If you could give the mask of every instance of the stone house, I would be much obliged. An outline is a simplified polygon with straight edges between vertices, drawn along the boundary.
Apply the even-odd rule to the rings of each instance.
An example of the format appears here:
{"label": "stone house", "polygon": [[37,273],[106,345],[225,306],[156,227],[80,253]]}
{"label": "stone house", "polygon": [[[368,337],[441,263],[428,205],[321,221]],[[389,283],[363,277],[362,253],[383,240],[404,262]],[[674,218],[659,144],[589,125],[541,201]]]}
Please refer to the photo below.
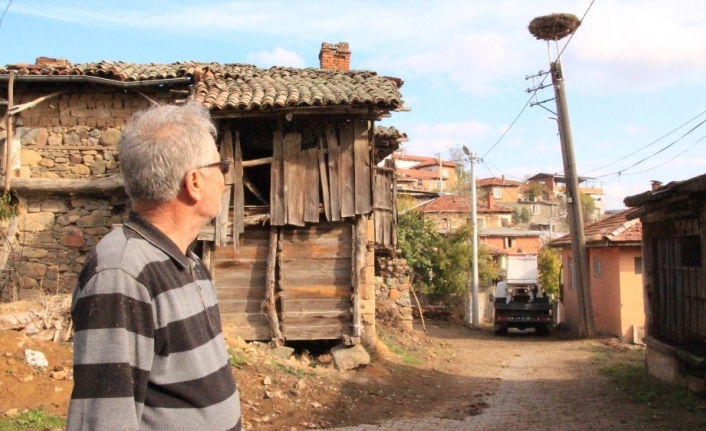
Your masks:
{"label": "stone house", "polygon": [[[604,193],[600,181],[593,178],[585,177],[579,177],[579,191],[591,197],[595,204],[595,208],[593,216],[593,220],[599,220],[603,215],[605,210],[604,205]],[[549,195],[549,200],[556,198],[563,203],[565,199],[566,191],[566,180],[564,176],[557,174],[539,173],[529,178],[527,182],[538,182],[544,184],[545,188]],[[563,218],[565,209],[562,204],[559,215]]]}
{"label": "stone house", "polygon": [[[608,217],[598,222],[585,226],[584,232],[589,263],[591,295],[595,329],[598,334],[615,336],[625,341],[635,341],[635,335],[643,332],[645,320],[642,283],[643,259],[641,244],[643,230],[639,220],[629,220],[634,211],[626,210]],[[563,267],[561,300],[564,311],[564,321],[570,330],[578,331],[579,315],[578,297],[573,276],[573,257],[570,234],[552,241],[549,245],[561,249]]]}
{"label": "stone house", "polygon": [[[421,212],[425,218],[430,219],[438,231],[442,233],[451,232],[470,222],[471,202],[470,197],[450,194],[433,199],[419,205],[415,209]],[[477,208],[477,226],[481,229],[486,226],[504,226],[511,224],[512,209],[507,207],[496,205],[488,206],[493,201],[478,201],[476,206]]]}
{"label": "stone house", "polygon": [[0,67],[0,97],[7,101],[1,108],[7,112],[4,130],[5,185],[19,203],[20,215],[9,219],[3,231],[8,240],[0,251],[4,277],[3,300],[20,299],[44,293],[70,292],[87,253],[115,225],[125,220],[130,203],[123,191],[117,148],[121,131],[130,115],[153,104],[182,103],[191,98],[209,108],[219,131],[218,144],[222,157],[235,160],[222,201],[224,211],[211,225],[204,228],[194,246],[214,275],[226,331],[231,329],[247,340],[343,339],[352,343],[374,336],[374,256],[395,248],[394,169],[376,164],[398,147],[399,135],[375,132],[374,122],[403,107],[399,79],[382,77],[371,71],[330,70],[322,67],[349,63],[350,53],[347,44],[323,44],[320,56],[322,69],[260,68],[248,65],[189,62],[168,64],[135,64],[109,61],[81,64],[39,57],[34,65],[19,64]]}
{"label": "stone house", "polygon": [[682,181],[673,182],[663,186],[658,182],[653,182],[652,190],[625,198],[624,204],[635,209],[628,217],[642,222],[643,285],[644,289],[646,338],[646,364],[649,373],[660,379],[687,387],[698,392],[706,392],[706,252],[706,174]]}
{"label": "stone house", "polygon": [[459,165],[455,162],[442,160],[436,158],[406,154],[403,151],[399,150],[390,155],[389,159],[393,161],[398,174],[398,188],[403,190],[445,193],[446,192],[451,192],[456,188],[457,178],[456,172]]}

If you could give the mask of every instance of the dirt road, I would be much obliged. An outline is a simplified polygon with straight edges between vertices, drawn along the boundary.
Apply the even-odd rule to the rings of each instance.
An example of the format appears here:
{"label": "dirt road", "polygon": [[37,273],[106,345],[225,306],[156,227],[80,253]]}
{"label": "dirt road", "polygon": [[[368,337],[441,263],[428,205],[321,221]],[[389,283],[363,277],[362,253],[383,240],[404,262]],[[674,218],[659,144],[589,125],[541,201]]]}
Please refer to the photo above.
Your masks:
{"label": "dirt road", "polygon": [[438,373],[455,376],[456,383],[447,389],[448,405],[424,411],[426,406],[420,404],[412,417],[391,419],[373,424],[336,428],[340,431],[479,430],[670,430],[687,430],[706,429],[706,413],[702,411],[666,412],[651,406],[632,402],[605,377],[598,372],[604,347],[598,341],[572,340],[554,332],[550,337],[539,337],[529,333],[511,333],[505,337],[497,337],[490,331],[476,331],[459,328],[444,329],[432,326],[428,329],[430,337],[437,342],[435,352]]}

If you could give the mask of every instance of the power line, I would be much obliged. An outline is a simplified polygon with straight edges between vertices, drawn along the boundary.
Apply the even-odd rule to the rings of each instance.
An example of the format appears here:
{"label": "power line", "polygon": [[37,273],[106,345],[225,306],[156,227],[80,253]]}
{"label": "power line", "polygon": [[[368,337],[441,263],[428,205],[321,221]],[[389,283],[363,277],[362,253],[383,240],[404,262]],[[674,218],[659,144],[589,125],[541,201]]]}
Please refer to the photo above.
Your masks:
{"label": "power line", "polygon": [[[543,87],[542,86],[548,75],[549,74],[545,74],[541,81],[539,85],[535,90],[512,122],[498,140],[492,145],[488,151],[479,158],[483,159],[498,145],[507,134],[531,102],[533,97],[536,97],[536,92]],[[566,48],[571,41],[576,31],[574,31],[569,38],[557,57],[557,61],[558,61]],[[590,4],[581,19],[579,24],[582,24],[586,16],[590,10],[595,0],[592,0]]]}
{"label": "power line", "polygon": [[2,23],[5,16],[9,8],[12,3],[12,0],[9,0],[9,2],[4,11],[0,17],[0,28],[2,25]]}
{"label": "power line", "polygon": [[640,174],[651,171],[668,163],[669,163],[685,153],[695,146],[703,140],[706,139],[706,134],[699,139],[680,153],[676,155],[670,159],[660,164],[648,169],[639,172],[624,174],[625,175],[635,175]]}
{"label": "power line", "polygon": [[611,173],[594,177],[595,178],[601,178],[618,174],[623,174],[627,170],[632,168],[640,164],[661,153],[674,145],[678,142],[683,139],[705,123],[706,123],[705,119],[688,131],[683,135],[674,141],[650,155],[631,165],[621,170]]}
{"label": "power line", "polygon": [[699,117],[706,113],[706,110],[700,113],[686,122],[659,138],[655,140],[633,152],[622,157],[614,161],[602,166],[583,173],[580,175],[585,175],[602,169],[612,165],[627,158],[660,141],[685,126]]}

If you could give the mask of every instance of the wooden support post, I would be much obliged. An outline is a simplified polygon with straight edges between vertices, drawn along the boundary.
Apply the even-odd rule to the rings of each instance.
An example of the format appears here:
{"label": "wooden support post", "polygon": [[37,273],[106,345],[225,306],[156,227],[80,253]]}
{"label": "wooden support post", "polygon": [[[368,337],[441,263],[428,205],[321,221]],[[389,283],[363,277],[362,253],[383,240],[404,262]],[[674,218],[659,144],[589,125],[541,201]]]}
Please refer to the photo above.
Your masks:
{"label": "wooden support post", "polygon": [[265,313],[269,324],[271,337],[271,344],[274,346],[280,346],[285,342],[279,327],[279,321],[277,313],[275,299],[276,271],[276,267],[278,244],[278,226],[270,226],[269,249],[267,263],[266,284],[265,299],[262,305],[263,312]]}
{"label": "wooden support post", "polygon": [[10,72],[8,84],[8,96],[7,101],[8,101],[6,118],[7,122],[6,127],[7,127],[6,142],[5,169],[5,183],[4,190],[7,191],[10,189],[10,180],[12,173],[12,129],[13,123],[12,119],[13,117],[10,112],[14,103],[14,76],[15,72],[11,70]]}
{"label": "wooden support post", "polygon": [[365,275],[367,246],[366,223],[366,219],[364,215],[356,215],[355,220],[353,240],[354,253],[353,266],[353,295],[352,299],[353,305],[353,337],[360,337],[362,329],[361,322],[361,297]]}

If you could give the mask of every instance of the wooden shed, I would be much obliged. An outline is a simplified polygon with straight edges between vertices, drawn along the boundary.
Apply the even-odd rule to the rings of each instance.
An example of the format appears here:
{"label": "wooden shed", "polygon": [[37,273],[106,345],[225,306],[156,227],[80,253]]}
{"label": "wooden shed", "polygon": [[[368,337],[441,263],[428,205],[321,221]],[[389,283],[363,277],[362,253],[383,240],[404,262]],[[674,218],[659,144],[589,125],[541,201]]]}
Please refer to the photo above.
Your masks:
{"label": "wooden shed", "polygon": [[646,345],[646,362],[649,373],[661,379],[686,386],[693,390],[701,392],[706,391],[706,252],[706,174],[683,181],[673,182],[663,186],[657,182],[653,184],[653,190],[625,198],[626,206],[638,208],[628,216],[633,219],[639,218],[642,224],[643,283],[645,293]]}
{"label": "wooden shed", "polygon": [[[4,165],[11,173],[5,186],[43,211],[41,197],[55,196],[66,215],[53,214],[58,225],[48,229],[60,235],[33,234],[33,247],[66,248],[68,270],[60,275],[69,280],[91,244],[71,248],[64,231],[90,236],[92,245],[126,214],[128,206],[121,189],[116,142],[102,137],[119,133],[127,117],[153,103],[181,103],[190,98],[209,108],[219,131],[217,143],[222,156],[235,160],[222,200],[222,214],[202,231],[195,245],[214,275],[225,329],[247,340],[290,340],[341,339],[354,344],[363,336],[374,336],[374,249],[392,249],[396,242],[395,220],[394,169],[375,166],[404,139],[395,129],[374,127],[374,122],[404,106],[399,91],[401,81],[366,71],[278,68],[263,69],[248,65],[207,63],[141,64],[106,62],[72,65],[67,62],[40,58],[36,65],[14,65],[0,68],[1,96],[7,100],[5,126],[14,142],[13,131],[22,130],[21,152],[4,150]],[[77,223],[85,212],[93,219],[102,219],[101,231]],[[79,197],[95,197],[106,206],[101,213],[84,203]],[[18,161],[31,151],[39,155],[32,164]]]}

